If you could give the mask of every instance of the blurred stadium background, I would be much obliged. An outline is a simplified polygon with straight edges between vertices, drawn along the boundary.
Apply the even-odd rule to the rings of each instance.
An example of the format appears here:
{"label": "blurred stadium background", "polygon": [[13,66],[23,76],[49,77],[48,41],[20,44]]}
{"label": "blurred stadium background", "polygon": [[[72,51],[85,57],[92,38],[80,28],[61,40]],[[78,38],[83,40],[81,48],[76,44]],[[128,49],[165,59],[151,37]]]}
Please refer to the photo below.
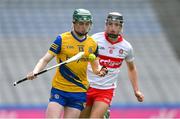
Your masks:
{"label": "blurred stadium background", "polygon": [[[13,82],[22,78],[30,71],[32,70],[40,58],[44,55],[55,38],[60,33],[71,30],[72,14],[74,9],[79,8],[85,8],[90,10],[94,18],[93,21],[93,26],[90,34],[104,30],[104,22],[108,12],[115,11],[121,12],[124,16],[125,21],[124,32],[124,37],[133,45],[135,52],[135,61],[137,65],[139,76],[139,85],[145,96],[145,101],[142,103],[138,103],[134,95],[129,79],[128,79],[125,65],[123,65],[119,79],[115,97],[114,97],[111,109],[112,114],[111,117],[170,117],[180,117],[180,47],[180,32],[180,0],[0,0],[0,77],[1,81],[0,86],[0,117],[11,117],[15,118],[22,117],[43,117],[43,114],[48,102],[52,76],[55,70],[49,72],[40,76],[37,80],[24,82],[16,87],[13,87]],[[53,60],[48,66],[55,64]]]}

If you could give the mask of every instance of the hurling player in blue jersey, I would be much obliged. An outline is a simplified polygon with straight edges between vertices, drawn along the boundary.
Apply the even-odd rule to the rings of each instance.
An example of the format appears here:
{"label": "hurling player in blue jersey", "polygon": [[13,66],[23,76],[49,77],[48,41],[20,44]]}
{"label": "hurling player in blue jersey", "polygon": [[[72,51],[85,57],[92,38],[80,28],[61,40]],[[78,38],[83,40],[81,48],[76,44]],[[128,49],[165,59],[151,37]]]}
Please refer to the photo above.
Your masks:
{"label": "hurling player in blue jersey", "polygon": [[[63,65],[62,65],[56,69],[56,72],[52,80],[52,85],[51,94],[48,105],[46,113],[46,118],[57,118],[61,117],[62,112],[64,111],[64,118],[78,118],[80,114],[84,107],[84,103],[86,102],[86,92],[88,87],[87,72],[87,66],[89,62],[88,58],[89,54],[94,53],[92,54],[98,55],[98,50],[97,43],[91,37],[87,35],[91,27],[92,23],[92,18],[91,14],[88,10],[84,9],[76,9],[73,14],[72,29],[71,31],[63,33],[57,36],[56,40],[53,42],[44,57],[41,58],[35,67],[33,71],[28,74],[27,77],[30,80],[37,78],[33,75],[44,69],[49,62],[56,56],[57,63],[63,62],[69,58],[82,51],[86,53],[80,60]],[[93,60],[95,61],[90,62],[94,73],[100,76],[105,76],[107,68],[101,68],[97,60]]]}

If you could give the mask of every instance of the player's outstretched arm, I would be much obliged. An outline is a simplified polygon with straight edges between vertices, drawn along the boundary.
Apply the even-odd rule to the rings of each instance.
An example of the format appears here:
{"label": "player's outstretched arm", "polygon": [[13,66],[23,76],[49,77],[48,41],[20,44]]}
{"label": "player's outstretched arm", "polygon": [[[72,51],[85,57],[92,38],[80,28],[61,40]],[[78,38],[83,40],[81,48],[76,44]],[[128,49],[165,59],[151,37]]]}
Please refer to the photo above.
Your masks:
{"label": "player's outstretched arm", "polygon": [[134,93],[136,97],[139,102],[143,102],[144,100],[144,96],[140,90],[139,91],[138,82],[137,70],[135,65],[133,61],[131,62],[126,62],[128,69],[128,75],[130,79],[134,92]]}
{"label": "player's outstretched arm", "polygon": [[33,71],[27,74],[27,78],[28,80],[32,80],[36,78],[37,77],[33,75],[36,74],[44,69],[49,62],[51,61],[54,56],[55,55],[53,55],[48,52],[38,61],[38,62]]}

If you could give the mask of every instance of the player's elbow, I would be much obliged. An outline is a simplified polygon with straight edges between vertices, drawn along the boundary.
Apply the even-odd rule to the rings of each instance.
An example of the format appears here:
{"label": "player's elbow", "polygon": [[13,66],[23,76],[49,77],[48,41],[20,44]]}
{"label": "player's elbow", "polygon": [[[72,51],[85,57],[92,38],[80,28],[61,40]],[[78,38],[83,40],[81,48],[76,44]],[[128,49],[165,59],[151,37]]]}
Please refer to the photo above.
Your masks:
{"label": "player's elbow", "polygon": [[42,57],[39,61],[39,63],[44,64],[48,64],[49,61],[47,59],[43,58]]}

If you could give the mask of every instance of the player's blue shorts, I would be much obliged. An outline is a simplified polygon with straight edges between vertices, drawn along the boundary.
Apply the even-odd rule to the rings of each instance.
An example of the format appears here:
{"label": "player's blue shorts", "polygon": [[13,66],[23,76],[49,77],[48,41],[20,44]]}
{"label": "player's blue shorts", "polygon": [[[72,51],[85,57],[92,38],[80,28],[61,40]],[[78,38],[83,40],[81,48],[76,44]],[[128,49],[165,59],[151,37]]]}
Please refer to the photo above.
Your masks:
{"label": "player's blue shorts", "polygon": [[84,104],[86,101],[86,93],[84,92],[67,92],[53,88],[51,90],[51,96],[49,100],[51,102],[56,102],[63,106],[71,107],[74,108],[78,109],[82,111],[84,108]]}

